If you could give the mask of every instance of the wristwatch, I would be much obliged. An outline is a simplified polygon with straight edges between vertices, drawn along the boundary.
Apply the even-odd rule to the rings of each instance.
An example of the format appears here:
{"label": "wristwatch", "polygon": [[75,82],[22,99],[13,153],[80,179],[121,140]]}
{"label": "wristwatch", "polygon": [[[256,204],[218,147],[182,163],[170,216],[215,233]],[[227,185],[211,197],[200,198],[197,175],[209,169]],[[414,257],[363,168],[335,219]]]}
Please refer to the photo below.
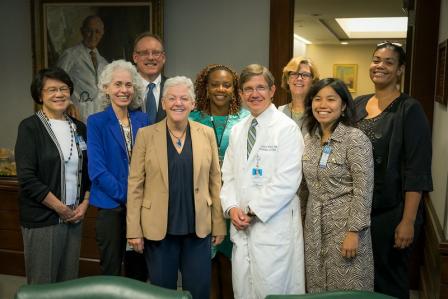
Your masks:
{"label": "wristwatch", "polygon": [[252,211],[250,207],[248,205],[247,210],[247,215],[253,217],[257,215]]}

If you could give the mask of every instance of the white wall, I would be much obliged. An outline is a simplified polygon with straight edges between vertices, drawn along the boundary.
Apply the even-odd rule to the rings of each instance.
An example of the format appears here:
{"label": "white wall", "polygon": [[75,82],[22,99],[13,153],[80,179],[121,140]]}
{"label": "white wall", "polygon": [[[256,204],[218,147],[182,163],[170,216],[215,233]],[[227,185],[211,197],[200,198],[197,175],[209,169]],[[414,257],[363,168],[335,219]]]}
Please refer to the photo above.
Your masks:
{"label": "white wall", "polygon": [[[260,63],[268,66],[269,56],[269,0],[247,0],[243,1],[235,0],[224,1],[214,0],[165,0],[164,21],[164,35],[167,51],[167,59],[165,74],[169,76],[178,75],[187,75],[194,80],[197,73],[208,64],[213,63],[228,64],[238,72],[246,65],[252,63]],[[30,8],[30,0],[0,0],[0,19],[2,23],[0,27],[0,35],[2,39],[0,50],[0,87],[2,92],[0,103],[0,147],[14,148],[19,121],[33,113],[33,102],[29,92],[29,88],[32,77],[32,62]]]}
{"label": "white wall", "polygon": [[0,3],[0,18],[1,22],[0,31],[0,35],[2,39],[0,50],[0,88],[1,92],[0,107],[0,147],[14,148],[17,132],[17,128],[20,121],[27,116],[33,113],[33,102],[29,92],[29,88],[32,76],[32,60],[31,39],[30,12],[29,1],[25,0],[2,0]]}
{"label": "white wall", "polygon": [[[434,107],[433,124],[433,153],[432,174],[434,186],[434,190],[431,194],[431,199],[440,222],[445,228],[445,236],[448,240],[448,224],[446,220],[447,210],[447,202],[448,198],[447,193],[448,171],[448,132],[448,114],[447,107],[435,101]],[[448,0],[441,0],[439,32],[439,43],[447,39],[448,37]]]}
{"label": "white wall", "polygon": [[312,59],[315,63],[318,69],[320,76],[320,78],[333,77],[333,64],[356,64],[358,68],[356,92],[352,93],[353,98],[359,95],[374,93],[374,87],[369,77],[369,73],[368,69],[371,61],[372,54],[374,47],[373,45],[316,45],[312,44],[307,46],[307,51],[306,56]]}
{"label": "white wall", "polygon": [[225,1],[217,0],[190,0],[186,1],[170,0],[165,0],[164,29],[164,37],[167,56],[165,71],[166,76],[185,75],[194,80],[198,72],[208,64],[214,63],[231,65],[238,73],[245,66],[251,63],[258,63],[268,66],[269,58],[269,0],[229,0]]}
{"label": "white wall", "polygon": [[304,56],[306,57],[307,48],[307,44],[295,37],[294,36],[293,45],[293,57]]}

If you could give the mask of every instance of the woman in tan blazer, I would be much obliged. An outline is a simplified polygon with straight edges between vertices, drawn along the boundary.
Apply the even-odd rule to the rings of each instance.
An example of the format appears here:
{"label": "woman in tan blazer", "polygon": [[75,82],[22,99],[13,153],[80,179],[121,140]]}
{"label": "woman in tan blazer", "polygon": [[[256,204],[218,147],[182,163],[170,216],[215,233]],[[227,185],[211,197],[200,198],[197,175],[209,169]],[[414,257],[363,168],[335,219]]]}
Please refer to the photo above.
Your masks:
{"label": "woman in tan blazer", "polygon": [[185,77],[174,77],[167,80],[164,86],[162,104],[167,116],[164,120],[154,125],[139,130],[133,152],[128,185],[127,220],[127,233],[128,243],[138,252],[144,252],[148,266],[151,283],[176,290],[178,269],[182,274],[182,284],[185,289],[191,292],[194,298],[209,299],[211,268],[211,244],[217,245],[223,241],[226,229],[219,198],[221,183],[217,145],[213,130],[207,126],[188,120],[188,115],[194,107],[194,90],[192,81]]}

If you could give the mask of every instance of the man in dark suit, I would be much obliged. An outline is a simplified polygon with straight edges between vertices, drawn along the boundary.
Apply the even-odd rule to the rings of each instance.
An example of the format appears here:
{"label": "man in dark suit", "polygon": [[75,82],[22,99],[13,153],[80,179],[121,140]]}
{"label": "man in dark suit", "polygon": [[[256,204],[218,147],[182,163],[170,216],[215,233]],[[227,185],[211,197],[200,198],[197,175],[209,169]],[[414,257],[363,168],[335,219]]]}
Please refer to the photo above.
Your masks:
{"label": "man in dark suit", "polygon": [[161,73],[166,60],[163,43],[160,37],[149,32],[144,32],[137,36],[134,43],[133,60],[140,75],[141,75],[143,83],[146,88],[144,96],[142,110],[148,114],[150,124],[156,123],[165,118],[166,114],[161,105],[161,100],[163,85],[166,79]]}

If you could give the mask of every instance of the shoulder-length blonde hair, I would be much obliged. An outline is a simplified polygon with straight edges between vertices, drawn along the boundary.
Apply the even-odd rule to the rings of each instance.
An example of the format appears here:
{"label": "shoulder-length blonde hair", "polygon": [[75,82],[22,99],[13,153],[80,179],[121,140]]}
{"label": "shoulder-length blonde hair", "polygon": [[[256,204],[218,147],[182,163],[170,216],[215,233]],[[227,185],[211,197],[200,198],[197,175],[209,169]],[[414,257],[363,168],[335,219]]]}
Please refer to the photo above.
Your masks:
{"label": "shoulder-length blonde hair", "polygon": [[312,60],[308,58],[302,56],[298,56],[291,59],[288,63],[283,69],[282,75],[281,86],[284,89],[289,93],[290,93],[289,84],[288,86],[289,73],[292,72],[296,72],[300,69],[300,65],[306,65],[310,67],[310,69],[312,76],[313,83],[317,82],[319,79],[319,74],[317,68]]}

